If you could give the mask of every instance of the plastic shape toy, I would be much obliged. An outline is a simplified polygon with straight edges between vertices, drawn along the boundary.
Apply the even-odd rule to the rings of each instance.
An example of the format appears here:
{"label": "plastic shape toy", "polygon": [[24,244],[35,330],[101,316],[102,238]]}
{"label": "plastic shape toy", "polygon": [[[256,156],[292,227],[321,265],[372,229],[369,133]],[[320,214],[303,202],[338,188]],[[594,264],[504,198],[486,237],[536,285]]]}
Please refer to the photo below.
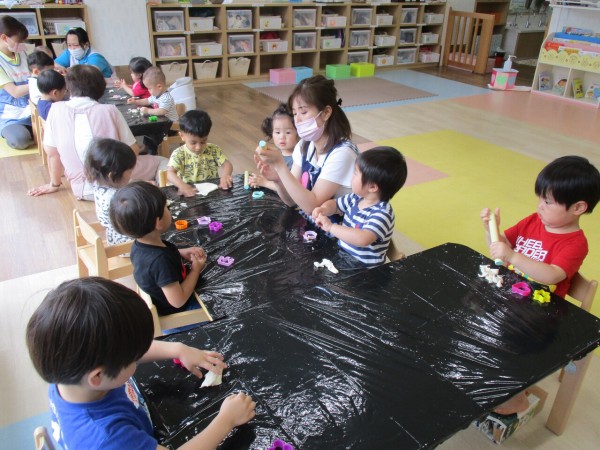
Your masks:
{"label": "plastic shape toy", "polygon": [[252,198],[255,199],[260,199],[264,197],[264,191],[254,191],[252,194]]}
{"label": "plastic shape toy", "polygon": [[215,232],[217,232],[221,230],[223,225],[221,224],[223,223],[219,222],[214,221],[216,222],[211,222],[208,226],[210,231]]}
{"label": "plastic shape toy", "polygon": [[542,290],[535,290],[533,294],[533,300],[540,304],[549,303],[551,299],[550,293],[548,291]]}
{"label": "plastic shape toy", "polygon": [[235,261],[233,257],[227,256],[219,256],[217,262],[220,265],[226,267],[230,267],[234,262]]}
{"label": "plastic shape toy", "polygon": [[156,122],[158,121],[158,117],[156,116],[149,116],[148,119],[149,122]]}
{"label": "plastic shape toy", "polygon": [[175,223],[175,228],[178,230],[183,230],[188,228],[188,224],[187,220],[177,220]]}
{"label": "plastic shape toy", "polygon": [[250,188],[249,183],[249,171],[244,171],[244,189],[247,190]]}
{"label": "plastic shape toy", "polygon": [[519,282],[514,284],[511,288],[512,292],[525,297],[530,295],[531,293],[531,289],[527,283],[525,282]]}
{"label": "plastic shape toy", "polygon": [[275,439],[277,440],[274,440],[271,446],[268,450],[294,450],[294,447],[290,444],[287,443],[280,439]]}
{"label": "plastic shape toy", "polygon": [[187,370],[187,369],[179,359],[175,358],[174,357],[173,362],[175,365]]}
{"label": "plastic shape toy", "polygon": [[314,231],[306,231],[303,235],[304,242],[311,242],[315,241],[317,237],[317,233]]}
{"label": "plastic shape toy", "polygon": [[259,147],[261,147],[261,149],[265,149],[267,144],[266,143],[264,140],[260,140],[259,143]]}
{"label": "plastic shape toy", "polygon": [[208,225],[212,222],[211,221],[210,217],[206,216],[202,216],[197,219],[198,224],[201,225]]}

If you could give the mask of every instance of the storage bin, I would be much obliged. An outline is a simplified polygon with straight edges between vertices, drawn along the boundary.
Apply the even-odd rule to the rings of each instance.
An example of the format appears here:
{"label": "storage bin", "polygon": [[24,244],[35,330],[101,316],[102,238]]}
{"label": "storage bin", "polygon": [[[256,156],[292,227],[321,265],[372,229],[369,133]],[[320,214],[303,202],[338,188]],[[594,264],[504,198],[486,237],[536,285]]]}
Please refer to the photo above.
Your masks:
{"label": "storage bin", "polygon": [[[25,26],[30,36],[36,35],[40,34],[38,26],[37,18],[35,12],[12,12],[8,13],[4,13],[0,14],[0,16],[4,16],[8,15],[11,16]],[[54,25],[50,31],[50,33],[54,32]]]}
{"label": "storage bin", "polygon": [[393,23],[393,16],[389,14],[377,14],[376,17],[376,25],[381,26],[385,26],[392,25]]}
{"label": "storage bin", "polygon": [[397,52],[396,64],[400,65],[403,64],[411,64],[416,62],[416,48],[404,48],[402,49],[398,49]]}
{"label": "storage bin", "polygon": [[178,79],[186,77],[187,69],[187,63],[172,62],[172,63],[163,64],[159,64],[159,66],[165,75],[166,80],[166,84],[169,85],[173,83]]}
{"label": "storage bin", "polygon": [[158,57],[164,58],[173,57],[183,57],[187,56],[186,48],[185,39],[184,37],[165,37],[163,38],[157,38],[157,51]]}
{"label": "storage bin", "polygon": [[297,28],[308,27],[315,27],[316,23],[316,9],[294,9],[293,14],[293,27]]}
{"label": "storage bin", "polygon": [[321,37],[321,48],[324,49],[337,49],[341,48],[341,38],[331,37]]}
{"label": "storage bin", "polygon": [[293,36],[293,44],[294,42],[293,49],[296,50],[316,50],[316,32],[295,32]]}
{"label": "storage bin", "polygon": [[254,53],[254,34],[238,34],[236,35],[228,35],[228,53],[232,54],[243,53]]}
{"label": "storage bin", "polygon": [[206,60],[198,63],[194,63],[195,77],[196,80],[215,79],[217,74],[219,62],[215,61]]}
{"label": "storage bin", "polygon": [[155,31],[160,32],[175,32],[184,31],[184,11],[159,11],[153,11],[154,27]]}
{"label": "storage bin", "polygon": [[368,51],[361,51],[357,52],[348,52],[347,61],[348,65],[349,64],[357,62],[368,62]]}
{"label": "storage bin", "polygon": [[442,24],[444,20],[444,14],[428,13],[424,13],[423,18],[423,22],[426,24]]}
{"label": "storage bin", "polygon": [[332,64],[330,65],[326,65],[326,77],[333,79],[344,79],[349,78],[351,74],[350,65],[338,64]]}
{"label": "storage bin", "polygon": [[53,18],[43,18],[43,24],[44,28],[51,34],[53,33],[57,35],[64,36],[71,28],[78,27],[85,29],[86,27],[85,22],[81,18],[75,17],[65,17],[61,18],[55,17]]}
{"label": "storage bin", "polygon": [[405,8],[403,5],[401,12],[401,18],[400,22],[404,24],[416,24],[417,20],[418,8]]}
{"label": "storage bin", "polygon": [[261,40],[261,47],[262,51],[270,53],[275,52],[287,52],[288,48],[288,41],[282,40]]}
{"label": "storage bin", "polygon": [[192,53],[198,56],[219,56],[223,54],[223,49],[222,44],[214,41],[202,41],[198,42],[192,42],[191,45]]}
{"label": "storage bin", "polygon": [[346,26],[346,17],[335,14],[321,14],[321,26],[329,28],[338,28]]}
{"label": "storage bin", "polygon": [[190,31],[194,32],[203,31],[212,31],[214,28],[214,17],[190,17]]}
{"label": "storage bin", "polygon": [[352,10],[351,25],[367,25],[365,26],[371,25],[372,19],[372,9],[368,8],[356,8]]}
{"label": "storage bin", "polygon": [[415,28],[410,28],[402,29],[402,27],[399,31],[399,44],[415,44],[416,42],[417,29]]}
{"label": "storage bin", "polygon": [[436,33],[423,32],[422,34],[421,32],[421,43],[424,44],[436,44],[438,43],[439,35]]}
{"label": "storage bin", "polygon": [[373,58],[373,63],[378,67],[388,66],[392,66],[394,63],[394,56],[392,55],[374,55]]}
{"label": "storage bin", "polygon": [[350,33],[349,48],[363,47],[368,47],[370,44],[370,30],[352,30]]}
{"label": "storage bin", "polygon": [[366,62],[360,62],[356,63],[351,63],[350,65],[351,71],[351,75],[355,77],[367,77],[374,76],[374,68],[375,68],[374,64]]}
{"label": "storage bin", "polygon": [[374,38],[374,43],[376,46],[383,47],[387,47],[394,46],[395,44],[395,36],[383,35],[375,35]]}
{"label": "storage bin", "polygon": [[282,18],[279,16],[262,16],[259,20],[259,28],[262,29],[281,29],[282,27]]}
{"label": "storage bin", "polygon": [[227,29],[231,30],[252,29],[252,10],[227,10]]}
{"label": "storage bin", "polygon": [[238,58],[231,58],[228,60],[229,70],[229,77],[236,77],[247,76],[249,70],[250,62],[250,58],[240,57]]}
{"label": "storage bin", "polygon": [[296,71],[290,68],[280,68],[278,69],[270,69],[269,74],[270,82],[276,84],[296,84]]}
{"label": "storage bin", "polygon": [[303,80],[304,79],[309,78],[313,76],[313,69],[308,67],[303,66],[299,66],[297,67],[292,67],[292,70],[294,70],[296,75],[296,79],[295,82],[297,83]]}
{"label": "storage bin", "polygon": [[421,51],[420,53],[419,51],[419,61],[425,63],[436,63],[440,61],[440,53],[432,52]]}

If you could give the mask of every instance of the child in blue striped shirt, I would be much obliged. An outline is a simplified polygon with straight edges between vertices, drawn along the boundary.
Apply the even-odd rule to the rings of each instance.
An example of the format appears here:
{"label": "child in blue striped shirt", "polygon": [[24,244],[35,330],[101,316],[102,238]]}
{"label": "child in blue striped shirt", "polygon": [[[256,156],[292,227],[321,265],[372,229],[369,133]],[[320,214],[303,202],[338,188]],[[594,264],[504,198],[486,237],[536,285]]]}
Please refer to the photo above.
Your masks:
{"label": "child in blue striped shirt", "polygon": [[[330,199],[312,211],[312,216],[319,227],[339,239],[339,244],[343,249],[368,266],[375,266],[385,262],[385,257],[394,228],[394,213],[389,201],[404,184],[407,177],[407,168],[405,160],[401,153],[394,148],[381,146],[361,153],[357,158],[351,186],[353,192],[337,199]],[[327,217],[335,213],[344,215],[342,224],[335,224]]]}

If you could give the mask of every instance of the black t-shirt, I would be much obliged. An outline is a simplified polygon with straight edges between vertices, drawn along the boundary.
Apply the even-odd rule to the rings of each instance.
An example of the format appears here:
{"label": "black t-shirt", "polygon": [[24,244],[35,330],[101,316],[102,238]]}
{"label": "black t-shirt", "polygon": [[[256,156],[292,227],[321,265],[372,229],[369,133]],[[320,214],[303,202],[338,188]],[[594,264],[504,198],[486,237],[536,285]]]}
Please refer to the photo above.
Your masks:
{"label": "black t-shirt", "polygon": [[162,247],[141,243],[135,240],[131,249],[131,260],[134,267],[134,278],[139,287],[144,291],[150,295],[159,315],[171,314],[186,309],[190,299],[180,308],[176,308],[169,304],[161,288],[175,282],[181,283],[186,277],[188,272],[183,260],[176,246],[166,241],[162,241],[167,247]]}

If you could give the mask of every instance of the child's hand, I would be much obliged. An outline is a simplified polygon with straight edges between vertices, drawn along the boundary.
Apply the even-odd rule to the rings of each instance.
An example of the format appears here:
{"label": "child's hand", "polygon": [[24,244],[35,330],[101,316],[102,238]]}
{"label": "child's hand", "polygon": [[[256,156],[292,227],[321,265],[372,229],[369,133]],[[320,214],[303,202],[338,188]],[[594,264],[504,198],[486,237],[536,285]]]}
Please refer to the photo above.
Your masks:
{"label": "child's hand", "polygon": [[149,109],[148,107],[141,107],[140,110],[141,114],[144,115],[148,115]]}
{"label": "child's hand", "polygon": [[321,206],[314,208],[314,210],[312,212],[312,218],[315,220],[317,220],[318,216],[325,213],[325,209]]}
{"label": "child's hand", "polygon": [[128,98],[127,101],[128,104],[137,104],[136,101],[136,99],[132,98]]}
{"label": "child's hand", "polygon": [[261,175],[266,179],[271,181],[278,182],[280,178],[277,172],[268,164],[262,161],[258,156],[259,155],[254,155],[254,159],[257,165],[257,167]]}
{"label": "child's hand", "polygon": [[196,196],[198,192],[196,188],[192,186],[186,185],[185,187],[181,188],[178,190],[178,194],[182,195],[186,197],[194,197]]}
{"label": "child's hand", "polygon": [[510,263],[513,255],[515,253],[505,242],[499,241],[490,244],[490,252],[492,259],[498,259],[508,263]]}
{"label": "child's hand", "polygon": [[[485,208],[481,211],[480,215],[485,231],[489,231],[489,219],[491,212],[490,208]],[[496,208],[495,212],[496,218],[496,222],[499,227],[500,223],[500,209]]]}
{"label": "child's hand", "polygon": [[233,184],[231,175],[222,175],[220,179],[219,188],[225,190],[231,189]]}
{"label": "child's hand", "polygon": [[191,261],[192,256],[194,255],[198,258],[206,257],[206,255],[204,249],[200,247],[187,247],[189,248],[185,248],[179,249],[179,251],[180,255],[185,259],[189,261]]}
{"label": "child's hand", "polygon": [[249,177],[248,182],[250,187],[255,188],[262,186],[264,186],[265,179],[263,176],[252,173]]}
{"label": "child's hand", "polygon": [[332,226],[332,222],[331,221],[328,217],[321,213],[318,216],[315,220],[316,224],[326,232],[330,232]]}
{"label": "child's hand", "polygon": [[115,80],[114,85],[115,88],[120,88],[127,85],[124,79],[117,79],[119,80]]}
{"label": "child's hand", "polygon": [[188,370],[199,378],[203,377],[202,372],[198,369],[202,368],[206,370],[211,371],[217,375],[221,375],[223,370],[228,367],[226,363],[224,363],[224,357],[217,352],[201,350],[196,348],[185,345],[182,345],[181,349],[177,357],[185,367]]}
{"label": "child's hand", "polygon": [[197,254],[192,254],[190,258],[191,264],[191,271],[200,273],[204,268],[205,267],[207,258],[205,253],[203,251],[201,257]]}
{"label": "child's hand", "polygon": [[256,413],[256,402],[254,402],[250,396],[244,393],[240,392],[241,393],[229,395],[222,403],[218,416],[221,416],[229,425],[232,429],[246,423],[254,418]]}

